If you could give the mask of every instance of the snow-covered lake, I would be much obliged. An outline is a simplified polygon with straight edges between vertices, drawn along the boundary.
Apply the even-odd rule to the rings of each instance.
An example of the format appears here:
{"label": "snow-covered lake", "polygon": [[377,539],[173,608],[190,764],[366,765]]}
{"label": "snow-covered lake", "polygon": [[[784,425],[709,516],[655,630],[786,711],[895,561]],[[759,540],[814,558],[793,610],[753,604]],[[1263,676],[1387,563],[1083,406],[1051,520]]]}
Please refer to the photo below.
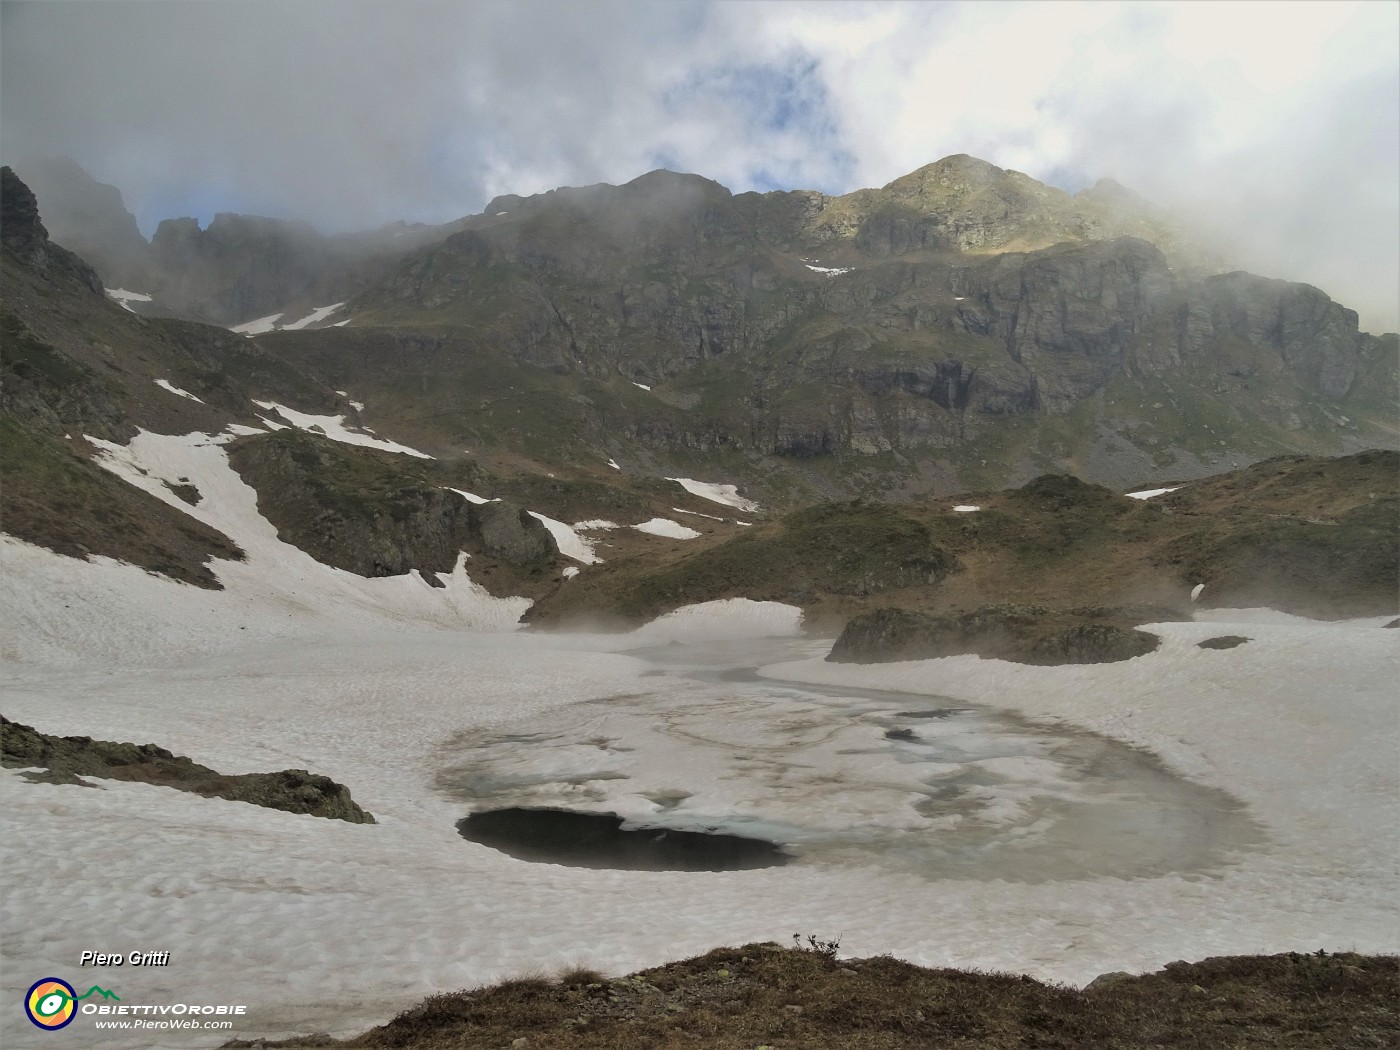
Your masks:
{"label": "snow-covered lake", "polygon": [[[582,962],[616,973],[728,944],[808,932],[838,937],[849,954],[890,953],[925,964],[992,967],[1080,984],[1109,969],[1149,969],[1175,959],[1259,950],[1396,950],[1395,801],[1390,683],[1366,682],[1361,666],[1385,672],[1396,632],[1355,625],[1249,624],[1252,643],[1223,653],[1193,647],[1221,624],[1163,625],[1170,643],[1134,668],[1014,669],[1042,683],[1041,696],[1112,690],[1117,719],[1135,721],[1196,775],[1191,783],[1131,749],[1064,724],[1045,730],[983,707],[986,674],[825,665],[816,642],[769,643],[767,655],[791,658],[755,682],[745,654],[706,643],[636,650],[638,639],[469,634],[432,628],[308,631],[304,622],[277,638],[224,637],[87,665],[11,665],[4,692],[7,714],[52,732],[157,742],[228,773],[304,766],[345,782],[380,823],[359,826],[112,781],[99,790],[25,783],[13,770],[0,773],[4,825],[3,992],[12,1002],[37,978],[98,979],[76,966],[81,950],[170,950],[170,967],[101,972],[102,983],[132,1002],[229,1001],[249,1004],[239,1035],[362,1030],[425,996],[532,969]],[[591,870],[525,862],[461,839],[454,825],[473,805],[511,801],[765,831],[795,844],[801,859],[784,867],[724,873]],[[1195,732],[1159,733],[1149,712],[1195,682],[1163,680],[1191,661],[1220,689],[1209,703],[1258,691],[1229,685],[1265,664],[1275,693],[1307,663],[1326,679],[1301,755],[1293,710],[1259,705],[1219,711],[1254,747],[1205,718]],[[81,1045],[215,1045],[228,1034],[167,1033],[164,1042],[97,1032],[81,1017],[64,1037]],[[848,679],[862,672],[870,679],[921,678],[926,698],[796,685],[793,678]],[[14,1015],[3,1021],[6,1045],[38,1045],[50,1038]],[[1024,692],[1003,680],[1001,707],[1013,711]],[[515,749],[499,742],[513,734],[532,738]],[[884,736],[908,726],[915,741]]]}
{"label": "snow-covered lake", "polygon": [[628,827],[737,835],[778,843],[800,864],[898,871],[932,879],[963,878],[1032,882],[1100,876],[1136,877],[1172,873],[1218,873],[1242,851],[1260,847],[1265,836],[1230,795],[1171,775],[1150,755],[1107,738],[1066,727],[1037,726],[989,707],[903,693],[779,682],[757,676],[759,666],[822,654],[830,642],[768,639],[674,643],[630,650],[625,654],[647,662],[642,689],[458,733],[442,749],[435,785],[473,810],[550,808],[624,816]]}

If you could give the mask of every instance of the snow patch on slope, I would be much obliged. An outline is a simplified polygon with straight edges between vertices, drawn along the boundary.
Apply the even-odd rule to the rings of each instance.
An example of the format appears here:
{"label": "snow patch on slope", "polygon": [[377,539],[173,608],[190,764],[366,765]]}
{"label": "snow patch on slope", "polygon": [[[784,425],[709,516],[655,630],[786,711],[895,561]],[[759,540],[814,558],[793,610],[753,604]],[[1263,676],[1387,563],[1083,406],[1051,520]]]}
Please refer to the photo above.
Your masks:
{"label": "snow patch on slope", "polygon": [[346,302],[340,302],[326,306],[314,308],[309,314],[297,321],[282,326],[282,330],[289,331],[303,329],[310,325],[318,323],[343,307]]}
{"label": "snow patch on slope", "polygon": [[203,404],[204,402],[197,396],[173,385],[167,380],[162,378],[154,381],[156,385],[169,392],[190,400]]}
{"label": "snow patch on slope", "polygon": [[702,517],[712,520],[723,522],[728,520],[722,517],[684,509],[685,508],[672,507],[673,512]]}
{"label": "snow patch on slope", "polygon": [[[264,409],[276,412],[300,429],[321,435],[339,442],[404,454],[423,459],[435,459],[430,455],[390,440],[375,437],[360,430],[352,430],[347,426],[344,415],[318,415],[300,412],[274,402],[254,400],[254,404]],[[264,417],[259,417],[270,426],[278,427]]]}
{"label": "snow patch on slope", "polygon": [[676,539],[690,539],[697,538],[702,534],[671,520],[657,517],[642,523],[630,526],[635,530],[657,536]]}
{"label": "snow patch on slope", "polygon": [[540,521],[552,535],[561,554],[585,565],[602,563],[603,559],[596,555],[593,542],[579,535],[573,526],[530,510],[530,515]]}
{"label": "snow patch on slope", "polygon": [[1175,487],[1155,488],[1154,489],[1142,490],[1124,494],[1129,498],[1140,500],[1145,500],[1153,498],[1160,495],[1176,491],[1180,486]]}
{"label": "snow patch on slope", "polygon": [[458,494],[470,502],[477,505],[485,504],[494,501],[466,491],[452,488],[448,490]]}
{"label": "snow patch on slope", "polygon": [[[524,598],[496,599],[468,579],[463,557],[451,573],[436,573],[446,588],[432,587],[416,573],[390,577],[368,578],[317,563],[311,556],[278,538],[276,529],[258,512],[256,492],[230,467],[223,445],[233,434],[169,436],[142,431],[126,446],[90,437],[99,464],[181,512],[224,533],[242,548],[247,557],[243,562],[213,561],[210,566],[238,606],[272,605],[287,615],[303,615],[312,610],[361,620],[365,618],[495,631],[515,629],[517,620],[530,603]],[[186,504],[165,486],[187,478],[204,497],[196,507]]]}
{"label": "snow patch on slope", "polygon": [[230,331],[247,336],[251,336],[268,333],[276,329],[278,320],[283,316],[283,311],[234,326],[230,327]]}
{"label": "snow patch on slope", "polygon": [[759,504],[738,495],[736,485],[703,482],[685,478],[674,477],[666,479],[676,482],[693,495],[749,513],[758,513],[761,509]]}
{"label": "snow patch on slope", "polygon": [[129,304],[133,302],[152,302],[152,295],[118,288],[116,289],[104,289],[106,295],[112,299],[129,312],[136,313]]}

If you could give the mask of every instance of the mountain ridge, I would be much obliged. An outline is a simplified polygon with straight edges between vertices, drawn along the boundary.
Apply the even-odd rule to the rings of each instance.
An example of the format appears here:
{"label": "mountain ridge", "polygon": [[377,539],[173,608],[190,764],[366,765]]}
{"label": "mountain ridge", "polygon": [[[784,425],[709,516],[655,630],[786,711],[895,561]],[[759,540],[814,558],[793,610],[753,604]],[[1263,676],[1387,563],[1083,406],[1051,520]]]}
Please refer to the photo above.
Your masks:
{"label": "mountain ridge", "polygon": [[[683,513],[698,517],[662,526],[670,548],[629,532],[607,537],[608,560],[659,559],[737,539],[747,522],[718,521],[669,477],[733,484],[774,515],[853,497],[910,505],[954,493],[1015,488],[1043,475],[1071,474],[1118,488],[1213,475],[1280,454],[1336,455],[1400,443],[1394,424],[1396,342],[1359,333],[1355,314],[1313,288],[1236,272],[1199,278],[1176,271],[1158,246],[1132,236],[983,255],[942,248],[840,260],[784,247],[753,218],[762,202],[700,178],[656,171],[627,185],[541,194],[405,256],[337,313],[349,326],[242,336],[201,323],[137,314],[105,297],[84,264],[45,268],[44,260],[71,258],[49,240],[24,184],[7,174],[4,307],[7,338],[25,354],[6,353],[3,408],[13,441],[11,489],[42,509],[45,482],[21,463],[62,462],[89,510],[111,503],[138,517],[137,496],[117,499],[82,435],[122,443],[142,429],[171,434],[310,429],[312,442],[378,445],[381,466],[370,469],[367,452],[308,453],[373,483],[326,491],[278,523],[296,543],[357,572],[392,573],[413,565],[431,579],[482,521],[396,461],[396,452],[438,458],[443,480],[567,524],[588,519],[633,526]],[[202,562],[230,545],[202,532],[155,544],[179,577],[213,583]],[[573,602],[552,544],[528,585],[542,619]],[[279,456],[260,459],[258,493],[314,493]],[[63,549],[114,549],[94,517],[85,532]],[[416,514],[442,543],[416,545],[403,524]],[[57,523],[35,509],[28,535],[53,533]],[[496,586],[516,586],[520,572],[502,565]],[[210,227],[250,225],[233,216]]]}

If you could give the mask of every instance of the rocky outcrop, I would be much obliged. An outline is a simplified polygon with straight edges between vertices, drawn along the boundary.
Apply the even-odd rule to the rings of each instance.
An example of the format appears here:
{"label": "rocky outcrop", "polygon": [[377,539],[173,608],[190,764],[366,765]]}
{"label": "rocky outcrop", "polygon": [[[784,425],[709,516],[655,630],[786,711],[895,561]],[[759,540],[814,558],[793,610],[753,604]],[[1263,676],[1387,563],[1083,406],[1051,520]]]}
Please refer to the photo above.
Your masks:
{"label": "rocky outcrop", "polygon": [[858,601],[895,591],[931,589],[963,567],[957,556],[936,540],[929,526],[883,504],[856,501],[808,507],[744,530],[725,542],[662,562],[622,559],[589,569],[589,586],[560,588],[535,605],[524,617],[525,622],[556,627],[575,621],[597,622],[601,618],[633,627],[684,605],[737,597],[799,605],[823,619],[831,602]]}
{"label": "rocky outcrop", "polygon": [[103,288],[101,280],[89,265],[71,252],[51,242],[47,229],[41,219],[36,198],[29,188],[9,166],[0,168],[0,241],[24,266],[46,277],[75,281],[88,291],[101,295]]}
{"label": "rocky outcrop", "polygon": [[218,797],[291,812],[357,823],[375,823],[374,818],[355,803],[346,787],[328,778],[301,770],[235,775],[225,775],[152,744],[115,743],[82,736],[52,736],[0,716],[1,765],[12,768],[38,767],[48,771],[48,775],[34,777],[49,783],[83,783],[79,778],[85,776],[115,780],[141,782],[171,787],[208,797]]}
{"label": "rocky outcrop", "polygon": [[168,308],[184,315],[221,324],[231,324],[270,314],[303,297],[322,291],[335,295],[339,289],[323,288],[324,278],[338,263],[330,241],[308,224],[258,217],[219,213],[204,231],[192,217],[161,221],[151,241],[152,256],[161,276],[160,302]]}
{"label": "rocky outcrop", "polygon": [[493,559],[527,573],[546,573],[558,559],[558,548],[543,524],[515,505],[500,500],[476,506],[427,475],[402,461],[406,457],[367,449],[354,449],[294,429],[242,440],[230,448],[230,463],[257,492],[259,509],[278,530],[279,537],[329,565],[369,577],[400,575],[416,569],[431,583],[438,585],[435,573],[451,573],[463,551]]}
{"label": "rocky outcrop", "polygon": [[525,567],[553,562],[559,553],[551,535],[541,522],[523,509],[505,501],[498,500],[488,503],[469,507],[470,532],[478,538],[483,552],[517,566]]}
{"label": "rocky outcrop", "polygon": [[931,615],[892,608],[878,609],[849,621],[826,659],[833,662],[868,663],[923,659],[966,654],[1038,665],[1053,665],[1116,662],[1153,652],[1161,642],[1156,636],[1108,621],[1134,619],[1138,622],[1176,617],[1167,610],[1164,616],[1113,609],[1052,610],[1041,606],[998,605],[959,614]]}
{"label": "rocky outcrop", "polygon": [[52,239],[72,251],[92,265],[108,287],[150,292],[153,276],[150,245],[140,232],[134,215],[126,208],[120,191],[116,187],[98,182],[73,160],[65,157],[35,157],[19,164],[19,172],[38,198]]}

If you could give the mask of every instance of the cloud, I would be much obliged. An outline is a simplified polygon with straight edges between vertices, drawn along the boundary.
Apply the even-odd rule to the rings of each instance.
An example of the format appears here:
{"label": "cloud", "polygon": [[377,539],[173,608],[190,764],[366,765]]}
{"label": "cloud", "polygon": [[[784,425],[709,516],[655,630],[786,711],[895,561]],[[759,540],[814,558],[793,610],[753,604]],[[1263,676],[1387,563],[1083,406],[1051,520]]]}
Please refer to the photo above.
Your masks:
{"label": "cloud", "polygon": [[360,228],[398,219],[441,222],[479,209],[495,194],[628,179],[659,165],[699,172],[735,189],[814,188],[833,193],[886,182],[949,153],[967,152],[1075,190],[1107,174],[1214,230],[1242,264],[1261,273],[1311,281],[1360,311],[1367,326],[1395,329],[1400,243],[1399,7],[1392,4],[784,3],[356,0],[222,3],[5,3],[0,10],[0,152],[9,163],[35,152],[65,153],[122,190],[147,233],[161,217],[229,210],[307,218],[327,230]]}

